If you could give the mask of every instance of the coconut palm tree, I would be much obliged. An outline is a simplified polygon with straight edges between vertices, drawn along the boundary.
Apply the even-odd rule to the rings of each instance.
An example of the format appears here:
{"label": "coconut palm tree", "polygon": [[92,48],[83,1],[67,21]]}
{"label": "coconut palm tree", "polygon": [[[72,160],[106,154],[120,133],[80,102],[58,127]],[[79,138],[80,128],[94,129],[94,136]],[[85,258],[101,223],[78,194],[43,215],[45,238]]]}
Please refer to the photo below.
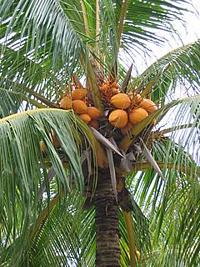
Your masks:
{"label": "coconut palm tree", "polygon": [[[1,49],[0,66],[0,234],[0,266],[90,266],[197,266],[199,262],[200,232],[199,140],[200,111],[199,80],[200,67],[199,58],[200,41],[180,47],[159,59],[138,76],[132,75],[132,68],[137,66],[134,60],[135,55],[148,51],[148,42],[160,43],[166,40],[157,33],[161,31],[171,31],[171,21],[180,17],[184,11],[182,4],[188,1],[129,1],[99,0],[94,1],[60,0],[1,0],[0,15],[0,45]],[[90,123],[91,116],[80,116],[73,101],[66,106],[77,89],[84,94],[84,102],[79,102],[78,109],[84,105],[96,107],[100,115]],[[139,112],[132,120],[130,113],[141,108],[146,114],[143,118]],[[111,119],[111,113],[118,108],[116,119]],[[144,109],[141,105],[145,102],[150,103],[154,103]],[[124,103],[120,94],[127,96]],[[124,58],[128,58],[128,64],[124,64]]]}

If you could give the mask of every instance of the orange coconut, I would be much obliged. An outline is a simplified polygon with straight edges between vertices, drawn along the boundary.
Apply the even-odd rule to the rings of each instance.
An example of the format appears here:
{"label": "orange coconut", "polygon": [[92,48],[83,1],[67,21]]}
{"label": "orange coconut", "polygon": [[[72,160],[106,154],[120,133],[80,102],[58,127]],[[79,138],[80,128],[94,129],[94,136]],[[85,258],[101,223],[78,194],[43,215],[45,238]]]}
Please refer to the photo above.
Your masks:
{"label": "orange coconut", "polygon": [[148,116],[148,112],[145,109],[141,108],[135,108],[134,110],[133,108],[129,114],[129,121],[134,125],[138,123]]}
{"label": "orange coconut", "polygon": [[82,120],[87,124],[91,121],[91,117],[87,114],[82,114],[79,116],[81,119]]}
{"label": "orange coconut", "polygon": [[117,93],[119,94],[114,95],[111,99],[110,101],[113,106],[120,109],[126,109],[131,105],[131,101],[128,95],[124,93]]}
{"label": "orange coconut", "polygon": [[157,110],[157,107],[155,103],[149,99],[143,99],[139,104],[139,106],[147,111],[147,112],[152,113]]}
{"label": "orange coconut", "polygon": [[90,126],[96,129],[100,128],[99,127],[99,122],[96,120],[91,120],[89,124]]}
{"label": "orange coconut", "polygon": [[121,129],[121,133],[124,135],[128,134],[132,128],[133,126],[129,121],[125,127]]}
{"label": "orange coconut", "polygon": [[76,90],[72,91],[72,99],[75,100],[81,100],[85,98],[87,94],[87,90],[82,88],[78,88],[80,89],[74,89]]}
{"label": "orange coconut", "polygon": [[92,119],[96,119],[100,118],[101,114],[101,111],[95,107],[88,107],[87,112]]}
{"label": "orange coconut", "polygon": [[117,128],[124,128],[128,122],[128,115],[126,111],[120,109],[116,109],[111,112],[109,116],[109,120],[110,124]]}
{"label": "orange coconut", "polygon": [[87,112],[88,107],[87,106],[85,102],[81,100],[73,100],[72,103],[73,110],[78,114],[86,114]]}
{"label": "orange coconut", "polygon": [[68,96],[66,96],[62,98],[59,104],[60,106],[60,108],[65,109],[71,109],[72,107],[72,99]]}

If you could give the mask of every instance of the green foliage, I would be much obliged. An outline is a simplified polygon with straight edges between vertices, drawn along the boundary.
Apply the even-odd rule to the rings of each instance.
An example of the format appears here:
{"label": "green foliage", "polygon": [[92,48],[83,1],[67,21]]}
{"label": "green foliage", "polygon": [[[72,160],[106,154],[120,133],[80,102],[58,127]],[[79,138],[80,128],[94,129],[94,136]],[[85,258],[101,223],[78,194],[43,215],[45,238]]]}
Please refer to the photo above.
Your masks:
{"label": "green foliage", "polygon": [[[166,40],[159,35],[159,30],[171,32],[171,22],[177,18],[181,19],[183,2],[188,5],[190,1],[143,1],[138,0],[120,1],[103,0],[99,2],[100,27],[96,29],[96,1],[19,0],[1,0],[0,11],[0,171],[0,266],[72,266],[95,266],[95,211],[93,206],[88,210],[83,209],[85,200],[83,194],[85,187],[82,171],[83,152],[88,149],[94,149],[95,140],[89,128],[76,117],[74,113],[56,109],[34,109],[51,106],[58,103],[66,88],[66,84],[74,73],[83,78],[88,75],[88,58],[96,59],[103,67],[105,78],[116,69],[119,52],[126,52],[130,55],[147,49],[149,42],[160,43]],[[200,191],[199,180],[199,126],[200,100],[199,96],[200,72],[199,56],[200,42],[198,41],[174,50],[152,64],[145,72],[131,80],[128,90],[144,90],[161,108],[152,115],[159,123],[145,140],[146,144],[162,171],[164,179],[158,176],[144,157],[140,156],[133,166],[133,171],[126,177],[126,183],[130,192],[133,206],[132,217],[134,223],[135,245],[140,252],[142,266],[197,266],[199,262],[200,227],[199,196]],[[119,215],[120,221],[119,225],[121,256],[121,266],[129,266],[128,239],[124,220],[121,209]],[[62,146],[56,148],[52,143],[51,134],[53,130]],[[120,84],[125,76],[124,67],[120,66],[118,77]],[[190,97],[181,99],[176,95],[183,91]],[[128,10],[120,26],[119,22],[124,8]],[[39,143],[42,140],[46,146],[45,152],[41,152]],[[118,33],[121,26],[122,34]],[[94,165],[95,161],[89,158]]]}
{"label": "green foliage", "polygon": [[185,95],[190,95],[199,94],[199,86],[200,82],[199,75],[199,61],[200,57],[199,53],[200,45],[200,39],[195,42],[176,49],[164,56],[154,63],[148,68],[139,76],[133,80],[132,85],[141,89],[146,86],[150,83],[152,83],[152,87],[148,93],[151,93],[152,99],[157,102],[158,101],[162,104],[174,98],[175,93],[179,87],[180,92]]}
{"label": "green foliage", "polygon": [[[75,188],[81,192],[84,190],[84,182],[82,172],[80,152],[82,147],[81,142],[85,138],[85,144],[89,143],[89,130],[77,119],[73,113],[54,109],[40,109],[22,113],[3,118],[0,122],[0,146],[1,150],[0,163],[0,172],[1,194],[0,203],[1,215],[0,219],[1,229],[1,249],[14,246],[12,249],[13,253],[9,252],[14,263],[15,261],[14,253],[19,258],[18,252],[24,254],[23,250],[30,241],[29,238],[30,227],[36,220],[44,206],[46,206],[56,192],[65,194]],[[49,134],[55,131],[65,157],[60,154],[59,149],[55,149]],[[54,191],[50,187],[51,181],[49,177],[48,170],[52,165],[54,172]],[[46,146],[46,151],[41,153],[39,143],[42,140]],[[40,192],[44,184],[46,189],[42,194]],[[24,244],[19,247],[19,243]]]}

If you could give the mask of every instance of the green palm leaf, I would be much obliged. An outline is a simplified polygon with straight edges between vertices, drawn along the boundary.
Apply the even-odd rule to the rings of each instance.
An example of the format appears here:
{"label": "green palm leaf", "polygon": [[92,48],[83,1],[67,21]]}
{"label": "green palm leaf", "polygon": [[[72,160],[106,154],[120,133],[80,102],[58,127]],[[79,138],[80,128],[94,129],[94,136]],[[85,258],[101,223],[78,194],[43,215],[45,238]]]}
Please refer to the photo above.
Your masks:
{"label": "green palm leaf", "polygon": [[[41,197],[39,193],[41,184],[45,182],[47,189],[48,200],[54,191],[51,192],[47,171],[49,164],[53,167],[55,173],[56,183],[56,191],[65,193],[71,190],[74,186],[83,192],[84,184],[80,159],[80,141],[83,137],[82,133],[88,131],[88,135],[85,140],[89,141],[91,134],[79,120],[78,121],[73,113],[54,109],[39,109],[4,118],[0,120],[1,141],[0,139],[1,155],[0,159],[1,165],[1,209],[2,213],[1,224],[3,228],[1,232],[3,240],[6,238],[6,243],[3,245],[8,245],[20,235],[22,239],[26,240],[27,231],[37,215],[38,209],[40,210],[43,204],[40,200]],[[62,153],[64,152],[65,157],[61,161],[60,154],[60,150],[55,149],[50,138],[49,134],[52,130],[56,133],[61,145]],[[46,157],[40,150],[39,143],[41,139],[46,145]],[[63,164],[70,164],[66,169]],[[16,223],[20,226],[16,228]],[[43,194],[42,198],[46,198]]]}
{"label": "green palm leaf", "polygon": [[[104,115],[105,131],[103,127],[99,130],[104,139],[100,147],[89,127],[84,123],[71,111],[57,109],[59,100],[65,92],[71,90],[72,77],[77,76],[88,89],[97,107],[103,107],[98,88],[103,80],[114,78],[122,85],[124,78],[128,79],[124,67],[119,65],[119,57],[126,52],[132,54],[146,50],[149,42],[160,43],[166,40],[159,35],[159,31],[171,31],[171,22],[175,19],[182,19],[183,3],[187,6],[190,1],[143,1],[135,0],[115,1],[107,0],[97,1],[15,0],[1,1],[0,14],[0,184],[0,266],[95,266],[95,254],[97,249],[95,237],[97,224],[95,210],[97,175],[103,179],[107,169],[104,150],[105,144],[115,147],[110,163],[112,172],[124,179],[128,194],[120,199],[121,203],[112,203],[119,211],[119,227],[121,266],[136,266],[135,249],[141,253],[140,266],[197,266],[199,262],[199,150],[199,75],[200,71],[199,60],[200,40],[172,51],[154,63],[143,73],[137,77],[130,79],[127,90],[139,93],[144,97],[151,97],[160,108],[132,129],[132,135],[123,139],[128,145],[118,150],[122,138],[115,138],[120,130],[107,127],[107,120]],[[135,153],[131,172],[127,174],[120,169],[121,155],[126,162],[127,158],[125,151]],[[140,151],[141,140],[145,143],[146,149],[151,156],[149,163]],[[152,168],[152,161],[156,161],[163,174],[161,178]],[[109,213],[109,203],[105,203],[105,214]],[[104,167],[100,166],[98,159],[102,159]],[[154,128],[152,123],[155,118],[157,122]],[[184,98],[178,96],[184,90]],[[128,203],[128,211],[122,201]],[[116,153],[116,148],[120,155],[120,160]],[[89,201],[90,208],[85,210]],[[107,198],[112,200],[112,195]]]}
{"label": "green palm leaf", "polygon": [[161,58],[153,64],[148,68],[138,77],[134,80],[132,86],[136,86],[141,89],[146,86],[147,87],[146,94],[151,94],[153,100],[162,103],[166,100],[166,95],[170,98],[174,98],[175,89],[177,92],[177,86],[180,86],[180,91],[184,91],[184,94],[191,95],[199,93],[199,88],[198,90],[200,80],[199,73],[199,57],[200,41],[198,40],[195,42],[178,48]]}

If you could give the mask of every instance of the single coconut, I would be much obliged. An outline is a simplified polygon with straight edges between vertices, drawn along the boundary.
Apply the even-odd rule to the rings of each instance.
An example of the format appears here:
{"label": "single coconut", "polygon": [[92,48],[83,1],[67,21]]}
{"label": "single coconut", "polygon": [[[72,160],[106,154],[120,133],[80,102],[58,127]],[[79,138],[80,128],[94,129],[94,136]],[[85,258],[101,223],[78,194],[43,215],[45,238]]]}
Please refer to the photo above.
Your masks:
{"label": "single coconut", "polygon": [[131,105],[131,101],[128,95],[124,93],[117,93],[119,94],[114,95],[111,99],[110,101],[113,106],[120,109],[126,109]]}
{"label": "single coconut", "polygon": [[99,128],[99,122],[97,120],[94,120],[90,121],[89,125],[94,128],[97,129]]}
{"label": "single coconut", "polygon": [[72,106],[75,113],[80,114],[86,114],[87,112],[88,107],[87,106],[85,102],[81,100],[73,100],[72,102]]}
{"label": "single coconut", "polygon": [[127,135],[133,127],[133,126],[129,121],[125,127],[121,129],[121,133],[124,135]]}
{"label": "single coconut", "polygon": [[134,125],[138,123],[148,116],[148,112],[145,109],[141,108],[136,108],[132,110],[131,111],[129,114],[129,121]]}
{"label": "single coconut", "polygon": [[91,117],[87,114],[82,114],[79,116],[81,119],[82,120],[87,124],[91,121]]}
{"label": "single coconut", "polygon": [[87,94],[87,90],[82,88],[78,88],[80,89],[74,89],[76,90],[72,91],[72,99],[75,100],[81,100],[85,98]]}
{"label": "single coconut", "polygon": [[95,107],[88,107],[87,112],[92,119],[97,119],[101,117],[101,111]]}
{"label": "single coconut", "polygon": [[60,108],[64,109],[68,109],[67,110],[72,108],[72,99],[68,96],[66,96],[62,98],[59,104]]}
{"label": "single coconut", "polygon": [[120,109],[116,109],[111,112],[109,116],[109,120],[110,124],[117,128],[124,128],[128,122],[128,116],[126,111]]}
{"label": "single coconut", "polygon": [[147,112],[152,113],[158,109],[155,103],[149,99],[143,99],[139,104],[139,106],[147,111]]}

